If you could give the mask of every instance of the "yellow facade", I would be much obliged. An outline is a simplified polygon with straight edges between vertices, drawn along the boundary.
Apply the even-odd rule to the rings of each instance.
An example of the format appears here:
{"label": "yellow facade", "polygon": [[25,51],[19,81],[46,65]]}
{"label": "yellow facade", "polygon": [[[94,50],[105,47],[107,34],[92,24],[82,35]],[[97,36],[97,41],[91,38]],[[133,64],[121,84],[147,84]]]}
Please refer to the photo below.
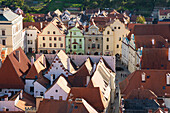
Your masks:
{"label": "yellow facade", "polygon": [[115,19],[112,24],[108,25],[103,32],[103,54],[108,55],[121,55],[122,49],[121,51],[122,41],[123,37],[126,37],[130,31],[127,28],[126,30],[125,24],[122,23],[119,19]]}
{"label": "yellow facade", "polygon": [[37,43],[38,52],[42,52],[47,51],[45,52],[51,53],[55,51],[56,53],[59,50],[65,50],[65,34],[63,34],[61,30],[54,24],[51,22],[43,29],[42,34],[41,32],[38,36],[38,45]]}

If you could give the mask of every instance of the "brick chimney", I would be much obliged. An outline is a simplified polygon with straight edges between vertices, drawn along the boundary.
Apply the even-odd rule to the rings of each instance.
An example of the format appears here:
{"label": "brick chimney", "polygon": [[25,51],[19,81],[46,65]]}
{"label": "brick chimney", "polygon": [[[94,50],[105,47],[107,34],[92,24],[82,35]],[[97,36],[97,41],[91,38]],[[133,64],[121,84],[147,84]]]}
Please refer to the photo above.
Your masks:
{"label": "brick chimney", "polygon": [[15,51],[16,55],[16,59],[18,60],[19,63],[20,61],[20,51],[15,50],[17,51]]}
{"label": "brick chimney", "polygon": [[70,73],[70,58],[67,58],[67,68]]}
{"label": "brick chimney", "polygon": [[53,83],[53,74],[51,74],[51,86]]}
{"label": "brick chimney", "polygon": [[35,64],[34,63],[34,56],[32,56],[31,59],[31,65]]}
{"label": "brick chimney", "polygon": [[166,84],[169,85],[170,85],[170,74],[168,72],[166,75]]}
{"label": "brick chimney", "polygon": [[168,49],[168,61],[170,61],[170,46]]}
{"label": "brick chimney", "polygon": [[141,74],[142,82],[144,82],[146,81],[146,74],[144,72]]}

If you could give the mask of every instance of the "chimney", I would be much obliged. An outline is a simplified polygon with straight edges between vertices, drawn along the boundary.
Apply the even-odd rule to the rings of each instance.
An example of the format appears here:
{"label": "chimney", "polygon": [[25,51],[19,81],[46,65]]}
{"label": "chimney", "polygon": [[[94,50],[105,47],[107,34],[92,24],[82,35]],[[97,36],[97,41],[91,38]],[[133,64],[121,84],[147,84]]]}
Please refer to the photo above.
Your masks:
{"label": "chimney", "polygon": [[168,49],[168,61],[170,61],[170,46]]}
{"label": "chimney", "polygon": [[168,72],[166,75],[166,84],[169,85],[170,85],[170,74]]}
{"label": "chimney", "polygon": [[152,110],[150,109],[149,108],[148,113],[152,113]]}
{"label": "chimney", "polygon": [[90,76],[87,76],[86,79],[86,86],[87,86],[90,80]]}
{"label": "chimney", "polygon": [[2,65],[2,59],[0,59],[0,69]]}
{"label": "chimney", "polygon": [[152,45],[156,44],[155,43],[155,40],[153,38],[152,40]]}
{"label": "chimney", "polygon": [[37,96],[36,99],[36,109],[38,110],[39,105],[42,100],[43,102],[43,96]]}
{"label": "chimney", "polygon": [[51,86],[53,83],[53,74],[51,74]]}
{"label": "chimney", "polygon": [[164,112],[167,113],[168,113],[168,108],[164,108]]}
{"label": "chimney", "polygon": [[143,82],[147,81],[145,79],[146,74],[144,72],[141,74],[142,79],[142,83]]}
{"label": "chimney", "polygon": [[68,56],[67,61],[67,68],[70,73],[70,58]]}
{"label": "chimney", "polygon": [[17,51],[15,51],[16,55],[16,59],[18,60],[19,63],[20,61],[20,51],[15,50]]}
{"label": "chimney", "polygon": [[21,90],[20,93],[20,99],[24,98],[23,97],[23,90]]}
{"label": "chimney", "polygon": [[31,59],[31,65],[35,64],[34,63],[34,56],[32,56]]}
{"label": "chimney", "polygon": [[41,31],[43,28],[43,24],[44,23],[40,22],[40,27]]}

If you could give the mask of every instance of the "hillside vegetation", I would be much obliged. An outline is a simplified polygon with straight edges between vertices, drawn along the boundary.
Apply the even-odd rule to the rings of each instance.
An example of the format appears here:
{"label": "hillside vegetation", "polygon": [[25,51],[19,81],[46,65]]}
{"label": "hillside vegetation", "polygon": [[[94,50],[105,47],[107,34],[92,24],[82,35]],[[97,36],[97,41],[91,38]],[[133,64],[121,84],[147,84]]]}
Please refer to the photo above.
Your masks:
{"label": "hillside vegetation", "polygon": [[146,15],[150,14],[153,9],[155,6],[160,7],[166,7],[170,6],[170,0],[0,0],[0,3],[1,7],[10,7],[11,9],[15,9],[18,7],[19,7],[24,10],[25,13],[46,13],[49,11],[53,11],[57,9],[63,10],[64,8],[71,7],[78,7],[82,9],[91,8],[114,8],[120,11],[129,10],[138,14],[142,14]]}

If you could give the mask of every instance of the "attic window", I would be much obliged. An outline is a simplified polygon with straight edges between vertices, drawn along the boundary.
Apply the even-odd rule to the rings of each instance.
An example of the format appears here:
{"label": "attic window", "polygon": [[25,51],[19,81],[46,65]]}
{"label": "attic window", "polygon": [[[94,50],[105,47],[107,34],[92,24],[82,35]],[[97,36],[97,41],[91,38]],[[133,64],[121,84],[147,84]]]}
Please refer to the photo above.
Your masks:
{"label": "attic window", "polygon": [[58,91],[59,90],[56,90],[56,94]]}
{"label": "attic window", "polygon": [[59,67],[56,67],[56,71],[58,68]]}
{"label": "attic window", "polygon": [[78,106],[73,107],[76,109],[78,109]]}

